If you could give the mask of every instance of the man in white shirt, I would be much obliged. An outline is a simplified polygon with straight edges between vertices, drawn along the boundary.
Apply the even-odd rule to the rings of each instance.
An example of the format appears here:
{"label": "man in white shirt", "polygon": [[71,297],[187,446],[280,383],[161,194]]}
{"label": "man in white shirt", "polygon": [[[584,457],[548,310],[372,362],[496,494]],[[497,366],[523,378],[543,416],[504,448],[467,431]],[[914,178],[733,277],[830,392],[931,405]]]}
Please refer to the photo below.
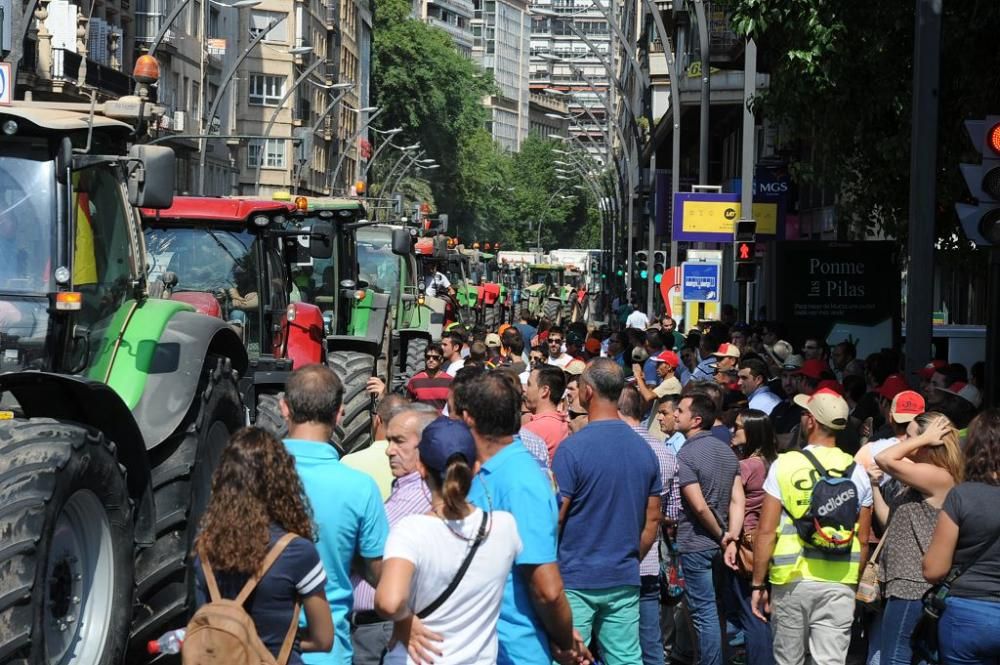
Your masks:
{"label": "man in white shirt", "polygon": [[440,297],[453,292],[449,279],[435,267],[432,274],[427,275],[425,279],[425,295],[432,297]]}
{"label": "man in white shirt", "polygon": [[749,408],[761,411],[769,416],[777,405],[781,403],[781,399],[771,391],[767,384],[768,378],[768,372],[766,364],[762,360],[751,358],[741,362],[739,366],[738,375],[740,390],[747,396]]}
{"label": "man in white shirt", "polygon": [[462,355],[463,343],[462,335],[456,331],[451,331],[446,333],[442,336],[441,345],[444,356],[443,367],[445,372],[453,376],[464,366],[465,360]]}
{"label": "man in white shirt", "polygon": [[640,310],[640,306],[638,302],[634,302],[632,306],[634,311],[626,318],[626,328],[635,328],[641,330],[645,330],[649,324],[649,320],[646,314]]}

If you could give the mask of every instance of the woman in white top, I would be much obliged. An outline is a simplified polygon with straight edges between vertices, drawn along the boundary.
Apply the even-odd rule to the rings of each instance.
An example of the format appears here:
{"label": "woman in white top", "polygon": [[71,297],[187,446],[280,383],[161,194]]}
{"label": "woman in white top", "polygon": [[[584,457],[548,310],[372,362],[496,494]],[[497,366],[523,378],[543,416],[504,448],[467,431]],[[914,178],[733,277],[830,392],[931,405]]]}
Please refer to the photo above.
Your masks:
{"label": "woman in white top", "polygon": [[[419,615],[425,629],[440,637],[433,659],[434,665],[488,665],[497,662],[497,622],[506,579],[522,546],[513,516],[508,512],[494,511],[486,513],[468,503],[466,499],[472,481],[476,450],[471,434],[464,423],[441,416],[425,428],[419,445],[420,471],[431,492],[431,512],[404,517],[392,528],[385,548],[381,575],[375,598],[375,611],[396,623],[395,638],[401,639],[384,659],[387,665],[422,662],[415,647],[408,653],[405,641],[415,615]],[[472,556],[465,572],[451,594],[441,603],[440,598],[456,578],[471,551]]]}

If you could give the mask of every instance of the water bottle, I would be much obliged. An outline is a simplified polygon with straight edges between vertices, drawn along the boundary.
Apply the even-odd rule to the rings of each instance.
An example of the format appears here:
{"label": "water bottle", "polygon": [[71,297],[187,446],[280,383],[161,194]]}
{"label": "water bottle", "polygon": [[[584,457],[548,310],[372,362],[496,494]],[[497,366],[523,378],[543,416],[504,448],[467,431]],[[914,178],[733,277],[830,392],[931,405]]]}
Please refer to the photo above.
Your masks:
{"label": "water bottle", "polygon": [[166,633],[156,640],[149,641],[147,645],[147,650],[150,655],[167,654],[180,654],[186,631],[183,629],[176,629]]}

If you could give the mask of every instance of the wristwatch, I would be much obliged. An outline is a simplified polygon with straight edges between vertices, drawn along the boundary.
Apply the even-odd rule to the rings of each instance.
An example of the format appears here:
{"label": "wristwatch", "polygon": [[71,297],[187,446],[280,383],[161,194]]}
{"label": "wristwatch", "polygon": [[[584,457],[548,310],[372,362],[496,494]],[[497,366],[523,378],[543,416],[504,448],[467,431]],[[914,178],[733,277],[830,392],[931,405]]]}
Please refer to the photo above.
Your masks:
{"label": "wristwatch", "polygon": [[765,584],[756,585],[752,584],[749,588],[753,591],[763,591],[768,589],[767,585]]}

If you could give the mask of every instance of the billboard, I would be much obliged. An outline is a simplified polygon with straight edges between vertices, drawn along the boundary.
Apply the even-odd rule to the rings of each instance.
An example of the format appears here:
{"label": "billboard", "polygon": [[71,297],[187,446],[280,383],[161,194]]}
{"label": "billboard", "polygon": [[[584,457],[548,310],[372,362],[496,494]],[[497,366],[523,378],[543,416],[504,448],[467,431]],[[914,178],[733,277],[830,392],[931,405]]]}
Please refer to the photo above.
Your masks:
{"label": "billboard", "polygon": [[776,284],[777,319],[785,324],[797,342],[812,335],[832,345],[849,338],[856,342],[859,357],[896,345],[899,339],[902,307],[900,266],[896,243],[891,241],[836,242],[832,241],[786,241],[775,244],[778,277]]}
{"label": "billboard", "polygon": [[[692,193],[677,193],[674,197],[674,210],[677,214],[676,223],[673,227],[672,239],[677,240],[697,242],[718,242],[731,243],[733,239],[735,221],[743,218],[738,194]],[[760,236],[778,236],[779,220],[783,215],[781,198],[773,197],[756,198],[752,207],[752,218],[757,222],[756,233]]]}

